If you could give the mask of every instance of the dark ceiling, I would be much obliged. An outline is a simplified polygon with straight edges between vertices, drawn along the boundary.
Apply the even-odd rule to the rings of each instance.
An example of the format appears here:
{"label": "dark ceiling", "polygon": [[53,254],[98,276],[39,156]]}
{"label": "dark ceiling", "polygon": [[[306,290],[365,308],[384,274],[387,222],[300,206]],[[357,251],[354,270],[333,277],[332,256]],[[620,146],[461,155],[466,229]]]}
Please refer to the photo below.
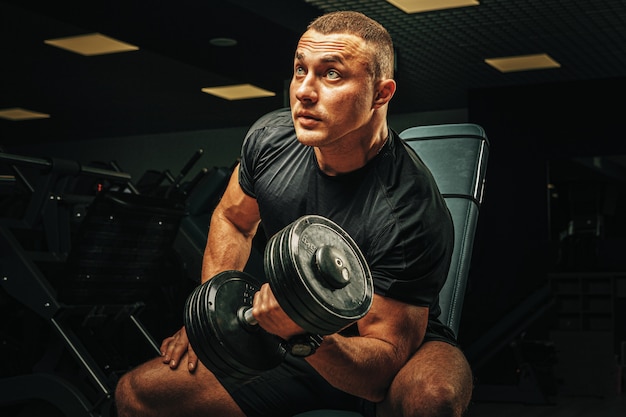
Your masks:
{"label": "dark ceiling", "polygon": [[[3,44],[0,86],[0,109],[20,107],[51,114],[52,118],[32,121],[0,121],[0,145],[67,141],[250,125],[259,115],[286,104],[283,92],[291,74],[293,48],[308,21],[325,11],[344,9],[359,10],[383,23],[390,31],[397,47],[397,80],[400,88],[391,106],[391,113],[401,113],[466,108],[469,91],[488,88],[626,77],[626,4],[625,0],[483,0],[476,6],[409,15],[382,0],[225,0],[221,1],[169,0],[0,0],[0,18]],[[89,57],[78,55],[45,44],[43,40],[97,32],[140,47],[139,51]],[[562,68],[502,74],[484,63],[485,58],[546,52],[562,64]],[[250,83],[277,92],[277,97],[230,102],[201,92],[201,88],[233,83]],[[212,46],[208,41],[215,37],[237,38],[238,45],[230,48]]]}

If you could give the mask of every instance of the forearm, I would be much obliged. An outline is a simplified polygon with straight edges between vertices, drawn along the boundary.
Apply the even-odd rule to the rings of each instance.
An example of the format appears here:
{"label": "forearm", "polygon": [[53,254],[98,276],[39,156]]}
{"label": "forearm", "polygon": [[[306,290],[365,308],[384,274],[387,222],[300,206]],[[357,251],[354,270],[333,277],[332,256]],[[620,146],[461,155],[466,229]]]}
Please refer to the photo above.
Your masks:
{"label": "forearm", "polygon": [[343,391],[377,403],[383,399],[394,376],[406,361],[407,355],[387,342],[382,340],[357,336],[353,337],[346,337],[337,334],[324,337],[324,341],[316,353],[306,359],[331,385]]}
{"label": "forearm", "polygon": [[419,347],[423,340],[428,320],[428,308],[409,305],[374,293],[373,304],[367,315],[357,322],[359,336],[347,337],[337,334],[326,336],[316,353],[306,358],[313,367],[332,385],[346,392],[377,403],[384,398],[393,379],[397,373]]}

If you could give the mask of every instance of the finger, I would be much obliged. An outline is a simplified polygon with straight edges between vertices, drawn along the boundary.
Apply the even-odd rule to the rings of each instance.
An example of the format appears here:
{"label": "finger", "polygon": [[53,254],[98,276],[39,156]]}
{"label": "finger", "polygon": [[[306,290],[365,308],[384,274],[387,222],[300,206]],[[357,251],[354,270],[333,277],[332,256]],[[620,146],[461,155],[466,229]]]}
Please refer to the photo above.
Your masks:
{"label": "finger", "polygon": [[181,358],[188,352],[189,347],[189,343],[184,326],[176,335],[175,339],[168,348],[169,364],[170,368],[174,369],[178,367],[180,363]]}
{"label": "finger", "polygon": [[198,362],[198,358],[190,343],[188,349],[188,354],[187,358],[188,364],[188,368],[189,372],[193,373],[197,368]]}
{"label": "finger", "polygon": [[166,338],[162,341],[160,348],[161,355],[163,359],[163,363],[168,363],[170,360],[168,353],[169,346],[170,346],[175,337],[171,336]]}
{"label": "finger", "polygon": [[260,290],[255,292],[253,296],[252,309],[252,315],[256,320],[257,318],[257,314],[259,314],[261,310],[262,302],[261,292]]}

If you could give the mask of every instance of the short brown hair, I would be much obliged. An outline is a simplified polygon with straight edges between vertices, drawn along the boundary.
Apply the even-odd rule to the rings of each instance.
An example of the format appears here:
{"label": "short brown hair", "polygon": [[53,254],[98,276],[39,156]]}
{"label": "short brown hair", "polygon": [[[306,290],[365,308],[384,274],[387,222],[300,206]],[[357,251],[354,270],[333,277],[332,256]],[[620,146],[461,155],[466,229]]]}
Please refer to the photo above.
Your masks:
{"label": "short brown hair", "polygon": [[389,33],[381,24],[374,20],[359,12],[351,11],[336,11],[322,15],[311,22],[307,28],[314,30],[322,34],[341,33],[348,33],[358,36],[363,39],[374,47],[374,55],[373,66],[370,70],[375,79],[388,78],[393,78],[394,66],[394,52],[392,39]]}

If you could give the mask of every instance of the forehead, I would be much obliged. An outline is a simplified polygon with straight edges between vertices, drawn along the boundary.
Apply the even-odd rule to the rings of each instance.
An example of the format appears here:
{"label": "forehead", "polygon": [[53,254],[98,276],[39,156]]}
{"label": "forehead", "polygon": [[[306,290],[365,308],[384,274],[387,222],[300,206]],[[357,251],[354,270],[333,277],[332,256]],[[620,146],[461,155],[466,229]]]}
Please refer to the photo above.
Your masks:
{"label": "forehead", "polygon": [[296,58],[305,59],[317,55],[323,55],[336,56],[343,59],[348,59],[360,57],[364,57],[366,50],[365,42],[358,36],[346,33],[342,33],[322,34],[313,30],[309,30],[303,34],[298,43],[296,54]]}

